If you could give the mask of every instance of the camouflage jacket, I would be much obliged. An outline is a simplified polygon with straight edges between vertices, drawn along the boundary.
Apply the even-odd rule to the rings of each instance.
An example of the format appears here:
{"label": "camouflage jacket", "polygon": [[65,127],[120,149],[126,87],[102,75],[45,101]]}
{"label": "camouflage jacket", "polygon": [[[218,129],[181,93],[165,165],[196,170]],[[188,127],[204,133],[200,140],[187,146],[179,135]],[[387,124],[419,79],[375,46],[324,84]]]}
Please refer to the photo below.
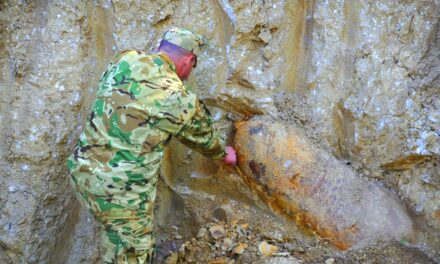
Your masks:
{"label": "camouflage jacket", "polygon": [[122,195],[126,198],[132,193],[134,199],[140,193],[144,193],[148,191],[143,189],[146,181],[151,180],[158,174],[165,147],[173,135],[182,143],[208,157],[220,158],[225,155],[223,141],[213,128],[212,121],[206,108],[198,99],[194,93],[187,91],[175,71],[175,66],[167,56],[162,54],[147,54],[133,50],[128,50],[117,56],[102,76],[98,84],[97,95],[91,112],[74,152],[68,160],[68,167],[77,186],[82,186],[87,193],[100,196],[109,196]]}

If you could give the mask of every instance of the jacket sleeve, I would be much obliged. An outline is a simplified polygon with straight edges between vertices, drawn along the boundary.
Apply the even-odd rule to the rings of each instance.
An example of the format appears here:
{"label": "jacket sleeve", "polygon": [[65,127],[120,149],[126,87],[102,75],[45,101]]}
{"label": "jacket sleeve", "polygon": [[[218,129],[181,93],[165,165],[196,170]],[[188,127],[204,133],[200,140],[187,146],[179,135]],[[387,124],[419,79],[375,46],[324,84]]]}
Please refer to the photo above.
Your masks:
{"label": "jacket sleeve", "polygon": [[225,156],[224,141],[214,129],[212,120],[208,111],[202,102],[200,102],[196,95],[190,92],[181,90],[179,91],[174,91],[162,105],[156,115],[157,118],[154,122],[156,127],[172,134],[181,142],[188,147],[197,151],[205,156],[215,158],[222,158]]}

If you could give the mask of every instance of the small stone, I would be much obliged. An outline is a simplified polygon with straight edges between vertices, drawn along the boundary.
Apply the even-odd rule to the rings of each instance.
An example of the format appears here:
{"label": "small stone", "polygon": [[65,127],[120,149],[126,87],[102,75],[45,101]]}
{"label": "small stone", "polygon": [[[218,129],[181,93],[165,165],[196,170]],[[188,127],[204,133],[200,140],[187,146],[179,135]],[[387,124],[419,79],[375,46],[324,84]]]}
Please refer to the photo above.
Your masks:
{"label": "small stone", "polygon": [[325,260],[325,264],[332,264],[336,261],[332,258],[327,259]]}
{"label": "small stone", "polygon": [[237,234],[241,237],[246,235],[246,230],[241,227],[241,225],[238,226],[237,225],[235,230]]}
{"label": "small stone", "polygon": [[185,252],[186,247],[187,249],[187,244],[189,242],[187,242],[183,244],[182,244],[180,248],[179,249],[179,253],[184,254]]}
{"label": "small stone", "polygon": [[176,264],[178,260],[178,256],[177,252],[172,252],[170,256],[168,256],[165,262],[165,264]]}
{"label": "small stone", "polygon": [[305,249],[301,247],[299,247],[295,250],[300,253],[304,253],[305,251]]}
{"label": "small stone", "polygon": [[240,244],[236,246],[233,252],[234,254],[238,254],[239,255],[243,254],[245,250],[248,246],[246,243],[240,243]]}
{"label": "small stone", "polygon": [[272,38],[272,36],[269,29],[264,29],[262,30],[261,30],[259,35],[258,36],[263,42],[267,44],[268,43],[269,43]]}
{"label": "small stone", "polygon": [[209,230],[211,234],[214,239],[218,239],[224,236],[225,235],[225,231],[223,227],[219,225],[215,225],[213,226],[212,226]]}
{"label": "small stone", "polygon": [[283,233],[280,231],[266,231],[261,234],[264,239],[269,240],[273,240],[278,242],[282,242],[284,237]]}
{"label": "small stone", "polygon": [[204,237],[205,234],[207,230],[207,229],[203,227],[201,228],[200,228],[199,232],[198,230],[197,238],[201,238]]}
{"label": "small stone", "polygon": [[179,235],[177,235],[174,237],[178,240],[181,240],[182,238],[182,236],[178,234]]}
{"label": "small stone", "polygon": [[224,251],[230,251],[233,245],[233,241],[229,238],[228,237],[224,239],[222,245],[221,244],[221,249]]}
{"label": "small stone", "polygon": [[8,187],[8,191],[11,193],[15,193],[17,190],[17,186],[13,185],[11,185]]}
{"label": "small stone", "polygon": [[276,246],[268,244],[268,243],[264,241],[260,243],[258,247],[260,253],[265,256],[271,256],[275,253],[278,252],[278,248]]}
{"label": "small stone", "polygon": [[249,224],[247,223],[243,223],[245,224],[241,224],[240,227],[243,229],[247,229],[249,226]]}

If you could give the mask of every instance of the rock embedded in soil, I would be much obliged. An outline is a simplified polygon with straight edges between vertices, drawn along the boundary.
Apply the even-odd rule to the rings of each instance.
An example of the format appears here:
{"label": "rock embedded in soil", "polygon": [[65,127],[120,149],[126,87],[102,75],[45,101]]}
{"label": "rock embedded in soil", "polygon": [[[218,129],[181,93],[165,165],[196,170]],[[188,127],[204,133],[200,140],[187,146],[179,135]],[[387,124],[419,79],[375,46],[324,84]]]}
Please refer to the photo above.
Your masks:
{"label": "rock embedded in soil", "polygon": [[235,254],[239,254],[237,255],[243,254],[243,253],[246,249],[249,246],[245,243],[239,243],[236,247],[233,252]]}
{"label": "rock embedded in soil", "polygon": [[334,264],[335,260],[333,258],[329,258],[325,260],[325,264]]}
{"label": "rock embedded in soil", "polygon": [[201,227],[203,228],[200,228],[197,234],[197,238],[200,238],[204,236],[207,230],[205,227]]}
{"label": "rock embedded in soil", "polygon": [[275,253],[278,252],[278,248],[275,246],[270,244],[265,241],[262,241],[258,246],[259,252],[264,256],[269,257],[267,256],[271,256]]}
{"label": "rock embedded in soil", "polygon": [[209,230],[211,234],[214,239],[218,239],[222,237],[224,237],[225,233],[225,229],[221,226],[219,225],[216,225],[212,226]]}

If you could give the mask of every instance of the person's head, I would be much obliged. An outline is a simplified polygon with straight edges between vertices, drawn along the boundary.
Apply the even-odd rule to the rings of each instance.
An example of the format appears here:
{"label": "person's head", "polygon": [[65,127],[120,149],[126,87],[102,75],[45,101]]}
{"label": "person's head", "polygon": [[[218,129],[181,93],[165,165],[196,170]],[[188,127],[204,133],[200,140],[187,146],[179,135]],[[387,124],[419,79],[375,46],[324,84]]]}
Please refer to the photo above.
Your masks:
{"label": "person's head", "polygon": [[158,51],[164,53],[174,62],[176,68],[176,72],[181,80],[186,80],[190,76],[193,67],[196,67],[197,63],[197,56],[202,45],[206,44],[205,38],[186,29],[180,28],[172,28],[167,31],[164,35],[160,44]]}

